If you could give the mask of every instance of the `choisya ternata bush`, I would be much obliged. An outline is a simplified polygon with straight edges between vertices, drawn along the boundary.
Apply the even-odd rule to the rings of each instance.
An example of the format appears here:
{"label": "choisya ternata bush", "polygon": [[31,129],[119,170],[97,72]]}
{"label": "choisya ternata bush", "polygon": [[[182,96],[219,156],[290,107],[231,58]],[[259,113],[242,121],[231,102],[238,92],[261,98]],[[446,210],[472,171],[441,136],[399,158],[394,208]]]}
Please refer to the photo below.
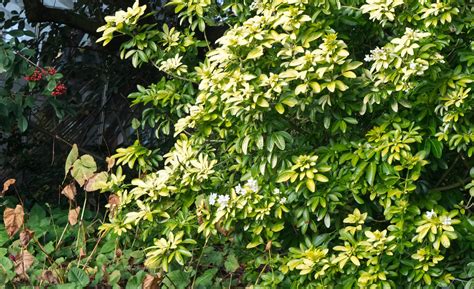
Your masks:
{"label": "choisya ternata bush", "polygon": [[[160,82],[131,95],[134,105],[146,105],[141,125],[155,128],[158,139],[173,132],[177,141],[160,166],[141,168],[141,178],[129,180],[121,175],[120,166],[102,189],[118,196],[121,203],[104,229],[123,236],[125,232],[137,232],[148,245],[146,267],[165,272],[179,270],[185,285],[196,286],[208,279],[231,286],[294,288],[431,288],[443,286],[462,288],[474,284],[474,235],[472,174],[474,145],[473,109],[474,7],[470,1],[348,0],[237,1],[175,0],[170,2],[181,25],[173,27],[168,23],[140,24],[136,17],[148,17],[138,4],[118,22],[109,17],[103,40],[121,34],[130,36],[121,49],[122,58],[132,58],[133,65],[152,64],[164,75]],[[208,26],[230,26],[214,44],[207,41]]]}

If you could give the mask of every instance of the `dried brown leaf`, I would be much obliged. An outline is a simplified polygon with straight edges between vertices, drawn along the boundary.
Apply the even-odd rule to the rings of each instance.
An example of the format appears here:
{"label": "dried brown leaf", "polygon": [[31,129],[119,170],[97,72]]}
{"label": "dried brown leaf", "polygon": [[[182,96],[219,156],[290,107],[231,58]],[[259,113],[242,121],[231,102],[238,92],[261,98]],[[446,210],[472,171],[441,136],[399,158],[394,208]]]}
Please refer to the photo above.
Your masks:
{"label": "dried brown leaf", "polygon": [[27,246],[30,240],[33,238],[34,232],[26,228],[21,232],[20,233],[20,242],[22,246]]}
{"label": "dried brown leaf", "polygon": [[110,210],[111,216],[114,216],[118,206],[120,205],[120,198],[118,195],[112,194],[113,195],[109,195],[108,202],[109,203],[105,206],[108,207]]}
{"label": "dried brown leaf", "polygon": [[110,157],[108,157],[106,158],[107,166],[107,171],[111,171],[110,170],[115,164],[115,159]]}
{"label": "dried brown leaf", "polygon": [[91,177],[87,180],[84,186],[84,189],[88,192],[99,190],[105,187],[108,176],[109,175],[105,172],[98,172],[100,173],[96,173]]}
{"label": "dried brown leaf", "polygon": [[110,195],[108,199],[108,203],[110,206],[111,207],[120,205],[120,197],[117,195],[113,194],[111,195]]}
{"label": "dried brown leaf", "polygon": [[79,256],[81,259],[85,257],[86,255],[86,253],[84,249],[83,248],[82,246],[79,250]]}
{"label": "dried brown leaf", "polygon": [[65,195],[69,200],[74,200],[77,192],[76,187],[74,183],[70,183],[70,184],[63,188],[61,194]]}
{"label": "dried brown leaf", "polygon": [[156,276],[152,276],[154,275],[147,274],[143,281],[142,285],[142,289],[158,289],[159,278]]}
{"label": "dried brown leaf", "polygon": [[21,205],[17,205],[15,209],[10,208],[6,208],[4,212],[4,216],[3,218],[6,230],[10,238],[12,236],[20,229],[24,222],[24,213],[23,208]]}
{"label": "dried brown leaf", "polygon": [[271,250],[272,246],[272,240],[271,240],[269,241],[268,241],[265,247],[265,251],[267,251],[267,252]]}
{"label": "dried brown leaf", "polygon": [[0,197],[3,197],[4,195],[8,190],[10,186],[16,183],[16,180],[14,179],[8,179],[3,185],[3,189],[0,194]]}
{"label": "dried brown leaf", "polygon": [[46,270],[42,272],[41,279],[51,284],[58,284],[59,282],[58,278],[57,278],[51,270]]}
{"label": "dried brown leaf", "polygon": [[117,258],[120,258],[123,254],[122,250],[119,248],[118,247],[115,251],[115,254]]}
{"label": "dried brown leaf", "polygon": [[79,206],[74,209],[69,210],[68,216],[68,220],[71,225],[73,226],[78,223],[78,218],[80,210],[80,208]]}
{"label": "dried brown leaf", "polygon": [[26,275],[26,271],[30,268],[34,261],[34,258],[32,254],[25,250],[21,250],[23,251],[15,257],[15,271],[17,275]]}

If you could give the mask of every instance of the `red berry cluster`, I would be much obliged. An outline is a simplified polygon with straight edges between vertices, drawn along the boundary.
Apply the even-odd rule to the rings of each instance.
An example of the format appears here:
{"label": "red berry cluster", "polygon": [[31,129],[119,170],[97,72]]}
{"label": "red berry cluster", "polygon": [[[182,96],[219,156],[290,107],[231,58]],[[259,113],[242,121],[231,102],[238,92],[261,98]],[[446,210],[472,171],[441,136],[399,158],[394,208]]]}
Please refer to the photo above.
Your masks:
{"label": "red berry cluster", "polygon": [[58,83],[51,94],[53,96],[57,96],[65,94],[67,90],[66,86],[62,83]]}
{"label": "red berry cluster", "polygon": [[41,70],[37,68],[30,76],[24,76],[25,80],[30,81],[40,81],[42,78],[43,74]]}
{"label": "red berry cluster", "polygon": [[54,67],[47,67],[47,73],[50,75],[52,75],[56,74],[57,71],[56,70]]}
{"label": "red berry cluster", "polygon": [[43,77],[44,76],[51,75],[55,75],[57,72],[55,68],[53,67],[47,67],[44,69],[36,68],[34,72],[29,76],[25,76],[24,79],[28,81],[35,81],[33,82],[40,81]]}

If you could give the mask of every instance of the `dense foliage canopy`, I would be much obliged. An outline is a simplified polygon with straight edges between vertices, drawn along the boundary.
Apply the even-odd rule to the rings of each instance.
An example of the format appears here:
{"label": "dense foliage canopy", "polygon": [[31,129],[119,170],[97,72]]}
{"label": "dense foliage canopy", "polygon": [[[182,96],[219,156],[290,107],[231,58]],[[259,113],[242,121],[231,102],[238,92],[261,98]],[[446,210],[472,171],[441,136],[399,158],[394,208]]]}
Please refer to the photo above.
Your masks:
{"label": "dense foliage canopy", "polygon": [[[175,16],[159,17],[161,11],[148,12],[146,3],[136,1],[131,7],[106,17],[98,41],[106,45],[120,38],[120,57],[128,60],[138,69],[151,65],[159,71],[161,79],[149,85],[141,85],[129,96],[132,105],[144,107],[141,118],[132,121],[136,130],[154,129],[156,139],[176,140],[169,152],[159,147],[145,148],[139,139],[131,146],[119,149],[109,160],[108,171],[98,172],[94,160],[73,150],[66,161],[66,172],[86,191],[109,192],[109,220],[100,226],[101,233],[145,250],[144,266],[156,277],[140,277],[174,288],[246,287],[263,288],[469,288],[474,285],[474,180],[473,82],[474,44],[474,4],[463,0],[414,1],[410,0],[256,0],[251,3],[234,0],[172,0],[165,5],[174,9]],[[222,37],[213,42],[208,35],[210,28],[228,27]]]}

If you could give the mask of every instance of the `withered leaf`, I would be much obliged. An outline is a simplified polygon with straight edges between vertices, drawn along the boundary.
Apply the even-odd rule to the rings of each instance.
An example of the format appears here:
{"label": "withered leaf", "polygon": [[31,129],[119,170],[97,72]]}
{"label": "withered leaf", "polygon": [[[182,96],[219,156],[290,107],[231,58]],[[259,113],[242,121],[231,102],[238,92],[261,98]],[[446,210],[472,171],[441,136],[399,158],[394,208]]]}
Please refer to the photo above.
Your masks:
{"label": "withered leaf", "polygon": [[46,270],[42,272],[41,279],[51,284],[58,284],[59,282],[58,278],[57,278],[51,270]]}
{"label": "withered leaf", "polygon": [[68,220],[71,225],[73,226],[78,223],[78,218],[80,210],[80,208],[79,206],[74,209],[69,210],[68,216]]}
{"label": "withered leaf", "polygon": [[108,199],[108,204],[111,206],[109,207],[114,207],[119,205],[120,203],[120,197],[117,195],[113,194],[111,195],[110,195]]}
{"label": "withered leaf", "polygon": [[142,285],[142,289],[158,289],[159,278],[156,276],[152,276],[154,275],[147,274],[143,281]]}
{"label": "withered leaf", "polygon": [[8,179],[8,180],[4,182],[3,186],[3,190],[1,191],[0,196],[3,197],[4,195],[8,190],[10,186],[16,183],[16,180],[14,179]]}
{"label": "withered leaf", "polygon": [[82,246],[79,250],[79,256],[80,258],[84,258],[86,255],[86,253],[83,247]]}
{"label": "withered leaf", "polygon": [[118,195],[112,194],[113,195],[109,195],[108,202],[109,203],[105,206],[108,207],[110,210],[111,216],[114,216],[118,206],[120,205],[120,198]]}
{"label": "withered leaf", "polygon": [[61,194],[65,195],[69,200],[74,200],[77,192],[76,187],[74,183],[70,183],[70,184],[63,188]]}
{"label": "withered leaf", "polygon": [[4,212],[4,216],[3,217],[6,230],[10,238],[12,236],[20,229],[24,222],[24,213],[23,208],[21,205],[17,205],[15,209],[10,208],[6,208]]}
{"label": "withered leaf", "polygon": [[122,250],[119,248],[118,247],[115,251],[115,254],[117,258],[120,258],[123,254]]}
{"label": "withered leaf", "polygon": [[87,192],[90,192],[102,189],[102,188],[106,187],[106,183],[108,178],[108,174],[105,172],[99,172],[101,173],[96,173],[90,178],[86,181],[84,188]]}
{"label": "withered leaf", "polygon": [[108,157],[106,158],[107,166],[107,171],[111,171],[110,170],[115,164],[115,159],[110,157]]}
{"label": "withered leaf", "polygon": [[20,233],[20,242],[22,246],[27,246],[30,240],[33,238],[34,232],[26,228],[21,232]]}
{"label": "withered leaf", "polygon": [[30,268],[34,261],[34,258],[32,254],[25,250],[22,250],[22,252],[18,254],[15,258],[15,271],[17,275],[22,275],[26,274],[26,271]]}

